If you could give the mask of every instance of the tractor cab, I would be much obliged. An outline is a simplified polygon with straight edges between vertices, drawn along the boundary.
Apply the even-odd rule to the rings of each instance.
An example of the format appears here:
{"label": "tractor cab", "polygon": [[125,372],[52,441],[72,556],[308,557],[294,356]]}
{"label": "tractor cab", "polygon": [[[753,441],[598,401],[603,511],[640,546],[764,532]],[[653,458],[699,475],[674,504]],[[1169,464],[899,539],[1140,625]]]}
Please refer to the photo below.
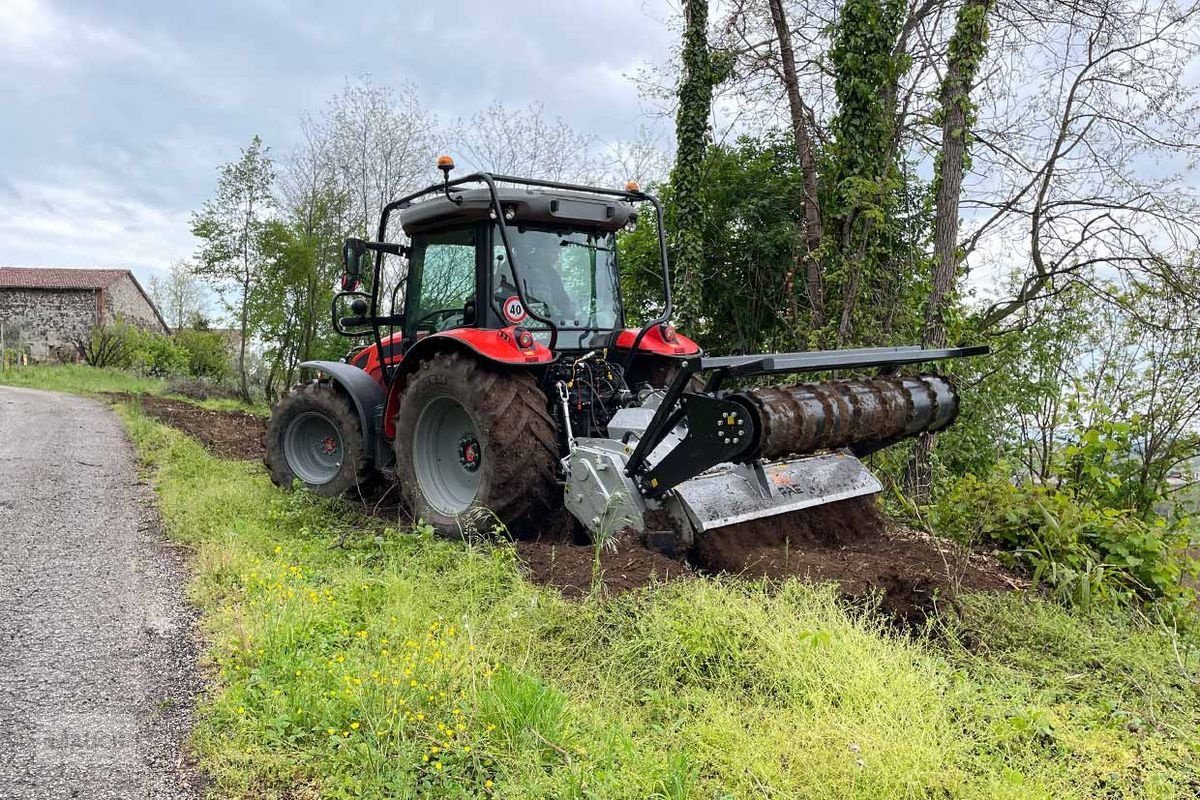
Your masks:
{"label": "tractor cab", "polygon": [[596,350],[622,359],[625,369],[661,371],[664,361],[698,353],[700,348],[667,324],[671,311],[670,286],[661,234],[664,299],[663,312],[638,329],[627,328],[621,297],[616,239],[619,232],[636,224],[639,204],[649,204],[662,228],[662,209],[657,199],[630,183],[624,191],[478,173],[451,181],[452,161],[439,161],[445,180],[385,206],[375,242],[349,238],[344,246],[345,274],[332,311],[335,331],[351,336],[372,336],[372,342],[349,358],[385,387],[418,361],[408,355],[450,348],[465,349],[499,364],[545,365]]}
{"label": "tractor cab", "polygon": [[[530,332],[535,341],[559,351],[585,350],[609,345],[615,332],[624,327],[616,249],[616,232],[635,223],[637,211],[629,202],[534,187],[500,188],[495,196],[501,209],[498,215],[489,189],[476,189],[435,196],[400,211],[400,223],[410,242],[403,306],[404,332],[411,342],[430,334],[465,328],[496,330],[517,326]],[[505,229],[496,218],[502,213]]]}

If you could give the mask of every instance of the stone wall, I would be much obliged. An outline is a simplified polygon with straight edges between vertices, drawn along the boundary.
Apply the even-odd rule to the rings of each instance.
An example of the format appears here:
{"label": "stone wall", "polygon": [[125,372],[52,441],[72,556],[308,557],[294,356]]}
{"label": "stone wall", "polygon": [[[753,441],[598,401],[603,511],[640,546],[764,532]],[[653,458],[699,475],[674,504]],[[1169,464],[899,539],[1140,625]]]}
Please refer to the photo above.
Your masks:
{"label": "stone wall", "polygon": [[104,290],[105,313],[103,322],[110,324],[119,318],[144,329],[163,334],[169,332],[157,315],[153,307],[139,289],[130,275],[126,275]]}
{"label": "stone wall", "polygon": [[17,347],[19,330],[20,340],[28,345],[31,358],[36,361],[48,361],[63,353],[73,351],[76,339],[86,337],[97,322],[97,296],[94,290],[0,289],[0,322],[4,327],[4,341],[10,347]]}

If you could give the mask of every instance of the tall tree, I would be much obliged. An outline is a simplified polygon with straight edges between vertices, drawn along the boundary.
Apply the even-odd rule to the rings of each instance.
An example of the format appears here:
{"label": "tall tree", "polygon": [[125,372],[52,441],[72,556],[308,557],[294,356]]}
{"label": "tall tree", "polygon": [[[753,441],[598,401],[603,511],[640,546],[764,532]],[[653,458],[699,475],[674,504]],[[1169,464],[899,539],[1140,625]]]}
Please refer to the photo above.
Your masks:
{"label": "tall tree", "polygon": [[[933,275],[925,309],[922,337],[924,345],[937,348],[944,347],[947,340],[945,306],[957,283],[959,212],[964,173],[967,163],[970,132],[975,118],[970,92],[987,50],[989,16],[996,0],[965,0],[959,9],[954,32],[949,43],[944,77],[940,91],[941,147],[936,159],[934,197]],[[918,502],[928,501],[931,477],[929,465],[937,433],[924,433],[917,440],[905,473],[905,489]]]}
{"label": "tall tree", "polygon": [[238,358],[239,390],[243,400],[251,401],[247,363],[247,350],[254,327],[251,312],[254,295],[261,282],[264,257],[262,250],[262,234],[274,204],[271,190],[276,174],[268,150],[256,134],[248,147],[242,150],[240,158],[221,167],[216,193],[192,218],[192,232],[200,241],[196,256],[196,274],[212,280],[227,309],[237,321],[240,341]]}
{"label": "tall tree", "polygon": [[1126,285],[1148,279],[1194,297],[1200,295],[1200,286],[1180,281],[1172,268],[1200,246],[1200,193],[1185,166],[1200,154],[1200,96],[1187,73],[1200,51],[1200,4],[1190,1],[1102,0],[1098,2],[1035,0],[1029,3],[997,5],[993,27],[1021,57],[987,73],[973,158],[976,165],[964,191],[963,208],[970,224],[961,246],[965,259],[981,253],[1011,253],[1020,278],[1011,291],[994,299],[977,318],[978,330],[993,330],[1010,323],[1024,306],[1076,284],[1104,292],[1096,273]]}
{"label": "tall tree", "polygon": [[541,103],[533,103],[522,109],[511,109],[497,101],[465,120],[459,118],[451,138],[467,163],[473,168],[520,177],[537,177],[556,181],[589,183],[598,179],[601,169],[595,153],[596,141],[591,135],[579,133],[561,118],[549,119]]}
{"label": "tall tree", "polygon": [[[780,60],[779,72],[788,104],[792,132],[803,177],[802,225],[803,235],[803,248],[797,261],[805,273],[807,294],[811,315],[810,324],[815,330],[824,327],[826,319],[823,277],[819,254],[823,233],[823,228],[818,189],[818,174],[809,111],[802,98],[789,24],[782,0],[768,0],[770,14],[777,38]],[[789,298],[794,297],[794,290],[789,289]]]}
{"label": "tall tree", "polygon": [[709,123],[714,87],[723,77],[722,59],[714,59],[708,40],[708,0],[687,0],[684,6],[685,21],[682,56],[683,72],[678,90],[678,107],[676,115],[677,152],[672,177],[674,200],[673,272],[677,279],[677,294],[681,320],[691,323],[703,314],[701,285],[704,266],[703,237],[703,169],[709,138]]}
{"label": "tall tree", "polygon": [[896,122],[888,91],[905,69],[905,60],[897,57],[894,49],[904,18],[905,3],[900,0],[846,0],[839,17],[828,56],[835,70],[835,91],[840,106],[831,123],[830,164],[827,179],[832,197],[830,233],[838,238],[835,246],[841,305],[835,341],[839,347],[855,339],[856,311],[865,287],[893,267],[886,241],[896,215],[897,190],[903,188],[894,144]]}
{"label": "tall tree", "polygon": [[152,277],[148,288],[149,294],[171,328],[178,329],[194,326],[197,321],[204,318],[207,304],[203,287],[196,280],[194,265],[185,260],[178,260],[171,264],[166,278]]}

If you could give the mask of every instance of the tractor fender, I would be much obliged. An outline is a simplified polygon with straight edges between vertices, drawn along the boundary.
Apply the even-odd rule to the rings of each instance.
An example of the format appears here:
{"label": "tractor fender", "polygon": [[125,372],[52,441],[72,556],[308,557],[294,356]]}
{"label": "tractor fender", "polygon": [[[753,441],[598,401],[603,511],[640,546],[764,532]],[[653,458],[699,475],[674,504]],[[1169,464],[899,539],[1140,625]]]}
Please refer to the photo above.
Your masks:
{"label": "tractor fender", "polygon": [[536,368],[553,362],[556,356],[550,349],[535,341],[528,348],[522,348],[518,342],[519,331],[516,325],[496,330],[469,328],[454,329],[424,336],[409,348],[395,371],[387,391],[386,405],[383,417],[383,433],[389,440],[395,436],[394,421],[399,403],[399,398],[407,377],[418,369],[422,362],[438,353],[451,352],[465,352],[489,363],[516,368]]}
{"label": "tractor fender", "polygon": [[358,414],[364,438],[364,452],[378,464],[377,453],[377,442],[379,434],[374,423],[375,412],[385,404],[386,398],[383,387],[365,371],[351,364],[341,362],[323,361],[307,361],[301,363],[299,367],[315,370],[327,376],[350,397]]}

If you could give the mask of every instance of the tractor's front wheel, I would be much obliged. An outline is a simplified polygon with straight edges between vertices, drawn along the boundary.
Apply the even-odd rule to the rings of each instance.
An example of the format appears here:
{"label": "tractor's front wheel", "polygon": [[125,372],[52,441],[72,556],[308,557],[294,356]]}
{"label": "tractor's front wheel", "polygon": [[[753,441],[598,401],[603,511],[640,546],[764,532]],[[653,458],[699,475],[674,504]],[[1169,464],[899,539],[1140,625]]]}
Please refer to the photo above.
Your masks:
{"label": "tractor's front wheel", "polygon": [[333,497],[364,487],[370,482],[372,471],[366,456],[359,417],[349,398],[329,383],[324,381],[303,384],[284,397],[273,409],[266,434],[264,462],[275,485],[289,489],[297,479],[318,495]]}
{"label": "tractor's front wheel", "polygon": [[[493,369],[468,356],[454,353],[434,355],[406,380],[395,423],[396,475],[403,498],[414,517],[427,521],[442,535],[459,536],[469,526],[487,530],[494,519],[511,528],[545,511],[562,501],[558,480],[558,453],[554,424],[546,409],[546,397],[529,372]],[[464,525],[467,513],[480,514],[480,518]]]}

